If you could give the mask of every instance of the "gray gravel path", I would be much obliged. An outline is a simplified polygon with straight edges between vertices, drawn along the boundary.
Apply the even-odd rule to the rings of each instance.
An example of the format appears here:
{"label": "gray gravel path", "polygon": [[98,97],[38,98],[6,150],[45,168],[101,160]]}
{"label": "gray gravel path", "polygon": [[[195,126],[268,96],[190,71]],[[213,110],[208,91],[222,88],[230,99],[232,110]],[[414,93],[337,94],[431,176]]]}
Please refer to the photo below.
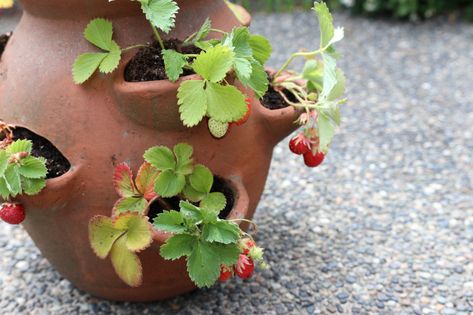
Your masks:
{"label": "gray gravel path", "polygon": [[[276,148],[274,161],[264,196],[255,219],[260,228],[257,241],[267,249],[267,258],[272,267],[249,282],[235,281],[164,302],[147,304],[112,303],[98,300],[76,289],[53,270],[21,228],[0,225],[0,314],[149,314],[153,313],[212,314],[473,314],[473,25],[460,22],[450,24],[440,19],[419,25],[352,18],[336,14],[337,23],[346,26],[347,38],[339,48],[345,56],[343,66],[349,79],[349,104],[344,110],[344,125],[334,144],[325,164],[317,170],[307,170],[299,158],[288,154],[287,141]],[[310,13],[273,16],[255,15],[253,29],[269,36],[277,47],[272,64],[280,64],[287,52],[305,46],[317,38],[311,33],[317,26]]]}

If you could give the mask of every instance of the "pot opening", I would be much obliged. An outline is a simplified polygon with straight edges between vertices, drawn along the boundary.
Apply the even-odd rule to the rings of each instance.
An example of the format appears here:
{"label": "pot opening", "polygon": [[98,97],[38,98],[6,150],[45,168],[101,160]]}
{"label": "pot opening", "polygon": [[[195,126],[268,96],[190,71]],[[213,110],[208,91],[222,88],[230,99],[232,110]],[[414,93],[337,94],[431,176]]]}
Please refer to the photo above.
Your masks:
{"label": "pot opening", "polygon": [[[234,206],[235,202],[235,191],[233,187],[224,179],[215,175],[214,181],[211,192],[220,192],[224,194],[227,200],[226,207],[220,212],[219,217],[220,219],[224,219],[228,217]],[[148,215],[151,224],[157,215],[161,213],[165,210],[179,210],[179,204],[181,200],[179,197],[175,197],[171,198],[164,198],[161,200],[156,200],[150,204]]]}
{"label": "pot opening", "polygon": [[8,42],[12,34],[11,32],[8,33],[0,35],[0,59]]}
{"label": "pot opening", "polygon": [[[169,80],[165,72],[165,66],[160,45],[156,40],[148,47],[141,48],[125,67],[125,74],[124,72],[125,81],[130,82],[142,82],[160,80]],[[193,45],[183,45],[183,42],[178,39],[174,38],[172,39],[164,40],[164,45],[166,49],[173,49],[182,54],[200,54],[201,49]],[[195,74],[192,70],[186,68],[181,76],[185,76]]]}
{"label": "pot opening", "polygon": [[[260,100],[262,105],[266,108],[272,110],[276,110],[285,108],[290,106],[279,92],[274,89],[271,83],[273,80],[274,74],[267,72],[268,76],[269,84],[268,90],[264,96]],[[286,90],[282,91],[282,92],[289,101],[296,103],[298,102],[296,97],[290,92]]]}
{"label": "pot opening", "polygon": [[50,179],[59,177],[70,171],[71,165],[67,158],[47,139],[25,128],[21,127],[16,127],[12,130],[13,132],[14,140],[18,140],[23,139],[31,140],[33,143],[32,155],[36,157],[42,157],[46,159],[46,166],[48,170],[47,174],[46,179]]}

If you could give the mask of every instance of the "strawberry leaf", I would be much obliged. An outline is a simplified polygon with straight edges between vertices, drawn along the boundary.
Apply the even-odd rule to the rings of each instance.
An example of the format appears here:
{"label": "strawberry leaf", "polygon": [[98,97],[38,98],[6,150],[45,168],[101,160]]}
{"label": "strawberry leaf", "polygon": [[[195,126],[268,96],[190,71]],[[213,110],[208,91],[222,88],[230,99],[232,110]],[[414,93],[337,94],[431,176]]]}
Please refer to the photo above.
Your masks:
{"label": "strawberry leaf", "polygon": [[48,171],[46,165],[46,159],[42,158],[37,158],[32,156],[28,156],[20,160],[20,164],[18,170],[21,175],[27,178],[34,179],[38,179],[46,177]]}
{"label": "strawberry leaf", "polygon": [[5,200],[9,198],[10,194],[10,192],[7,185],[6,181],[4,177],[0,177],[0,196]]}
{"label": "strawberry leaf", "polygon": [[252,89],[259,98],[263,97],[266,92],[267,92],[269,84],[267,74],[263,66],[255,60],[250,60],[251,65],[252,67],[252,71],[251,75],[248,80],[242,76],[238,76],[238,78],[242,84]]}
{"label": "strawberry leaf", "polygon": [[178,195],[183,190],[186,183],[184,175],[178,174],[174,171],[169,169],[162,172],[158,177],[155,183],[155,192],[160,196],[166,198],[172,197]]}
{"label": "strawberry leaf", "polygon": [[18,170],[18,166],[14,164],[10,164],[5,171],[4,176],[4,177],[6,184],[11,196],[15,197],[16,196],[22,192],[21,182],[21,178]]}
{"label": "strawberry leaf", "polygon": [[211,28],[212,28],[211,21],[209,18],[207,18],[199,30],[193,38],[194,39],[190,42],[192,43],[195,44],[193,43],[199,42],[203,40],[207,37],[210,32]]}
{"label": "strawberry leaf", "polygon": [[207,51],[200,53],[198,57],[193,61],[192,67],[196,73],[205,79],[212,82],[216,83],[222,81],[231,69],[234,61],[234,53],[226,46],[218,45],[208,49]]}
{"label": "strawberry leaf", "polygon": [[9,154],[4,150],[0,150],[0,177],[3,176],[4,173],[9,163],[8,162],[9,158]]}
{"label": "strawberry leaf", "polygon": [[179,9],[179,8],[175,1],[169,0],[139,0],[141,3],[141,7],[145,15],[147,20],[154,26],[164,32],[167,33],[174,27],[175,23],[175,17]]}
{"label": "strawberry leaf", "polygon": [[172,209],[171,211],[165,211],[157,216],[154,220],[154,227],[158,230],[171,233],[182,233],[186,231],[186,227],[184,225],[184,220],[181,213]]}
{"label": "strawberry leaf", "polygon": [[144,154],[145,161],[149,163],[154,167],[160,171],[172,170],[176,170],[176,160],[174,155],[172,151],[168,148],[164,146],[157,146],[147,150]]}
{"label": "strawberry leaf", "polygon": [[327,152],[329,144],[330,144],[335,133],[335,127],[334,125],[328,117],[321,113],[320,113],[317,120],[320,141],[319,148],[320,151]]}
{"label": "strawberry leaf", "polygon": [[113,72],[118,66],[121,59],[121,49],[116,42],[112,40],[110,47],[110,50],[106,57],[102,60],[99,66],[99,72],[107,74]]}
{"label": "strawberry leaf", "polygon": [[84,37],[90,42],[96,46],[102,49],[107,51],[111,50],[113,31],[113,27],[111,22],[102,18],[98,18],[91,21],[87,26],[84,32]]}
{"label": "strawberry leaf", "polygon": [[272,47],[270,43],[264,36],[258,35],[251,35],[249,39],[249,43],[252,49],[253,53],[253,57],[262,65],[264,65],[270,57],[272,52]]}
{"label": "strawberry leaf", "polygon": [[245,97],[237,88],[231,85],[227,85],[225,86],[209,82],[205,91],[206,91],[208,108],[207,113],[210,118],[213,118],[221,122],[230,122],[237,121],[245,115],[248,109],[246,104]]}
{"label": "strawberry leaf", "polygon": [[220,260],[218,254],[214,250],[211,244],[207,242],[203,241],[197,241],[193,247],[193,249],[187,260],[187,269],[190,277],[195,284],[200,288],[205,287],[209,287],[213,285],[219,277],[220,271]]}
{"label": "strawberry leaf", "polygon": [[121,236],[126,232],[126,231],[115,228],[111,218],[103,216],[94,216],[90,221],[88,226],[89,232],[89,238],[91,246],[96,255],[104,260],[107,257],[115,241]]}
{"label": "strawberry leaf", "polygon": [[97,69],[103,60],[107,57],[108,53],[84,53],[77,58],[74,63],[72,71],[73,79],[76,84],[81,84],[88,80],[93,74]]}
{"label": "strawberry leaf", "polygon": [[38,179],[36,179],[22,178],[21,182],[22,184],[23,192],[28,195],[35,195],[39,193],[46,185],[46,181],[44,178]]}
{"label": "strawberry leaf", "polygon": [[111,260],[115,271],[122,280],[127,284],[132,287],[138,287],[142,282],[142,268],[141,263],[137,255],[128,249],[126,245],[126,238],[121,236],[113,245],[110,254]]}
{"label": "strawberry leaf", "polygon": [[204,87],[206,82],[202,80],[190,80],[182,83],[178,90],[178,101],[180,116],[183,123],[186,127],[191,127],[195,126],[202,120],[205,115],[207,111],[207,99]]}
{"label": "strawberry leaf", "polygon": [[162,257],[168,260],[174,260],[178,259],[182,257],[191,255],[195,245],[198,241],[196,237],[192,235],[186,234],[182,234],[173,236],[167,240],[165,244],[160,247],[160,253]]}
{"label": "strawberry leaf", "polygon": [[200,206],[201,208],[210,210],[215,212],[218,213],[223,210],[226,206],[226,200],[225,195],[219,192],[215,192],[208,194],[204,197],[201,199]]}
{"label": "strawberry leaf", "polygon": [[187,184],[184,189],[183,192],[184,195],[186,199],[192,202],[198,202],[208,194],[200,192],[199,192],[193,188],[190,184]]}
{"label": "strawberry leaf", "polygon": [[151,245],[152,241],[152,237],[149,223],[147,217],[135,215],[130,218],[127,223],[126,246],[130,251],[136,252],[141,251]]}
{"label": "strawberry leaf", "polygon": [[154,192],[154,184],[160,172],[150,164],[145,162],[140,168],[137,174],[136,181],[136,186],[139,192],[144,196],[148,196]]}
{"label": "strawberry leaf", "polygon": [[193,220],[191,221],[197,222],[201,220],[202,218],[201,210],[197,207],[190,203],[186,201],[181,201],[180,204],[180,211],[184,217],[185,216],[188,219]]}
{"label": "strawberry leaf", "polygon": [[326,47],[334,36],[334,32],[333,19],[331,14],[327,6],[323,1],[319,3],[314,3],[314,9],[318,18],[319,22],[320,32],[320,48]]}
{"label": "strawberry leaf", "polygon": [[133,183],[132,172],[129,166],[125,163],[121,163],[115,167],[115,171],[114,173],[113,180],[114,186],[116,191],[120,197],[133,197],[136,193],[136,189]]}
{"label": "strawberry leaf", "polygon": [[32,142],[29,140],[17,140],[12,143],[6,148],[6,152],[11,155],[13,154],[20,153],[24,152],[31,153],[32,149]]}
{"label": "strawberry leaf", "polygon": [[[124,213],[129,212],[136,212],[140,214],[142,214],[147,207],[148,207],[148,203],[146,199],[142,197],[121,197],[115,204],[112,211],[115,215]],[[153,182],[153,186],[154,188],[154,184]]]}
{"label": "strawberry leaf", "polygon": [[216,242],[224,244],[228,244],[235,243],[239,240],[240,235],[240,231],[239,227],[235,224],[225,221],[217,221],[216,223],[206,224],[203,229],[202,234],[203,232],[203,237],[206,241],[211,242]]}
{"label": "strawberry leaf", "polygon": [[165,71],[168,78],[171,82],[177,81],[184,71],[184,67],[187,63],[187,59],[186,56],[173,50],[168,49],[162,51],[162,54],[165,65]]}
{"label": "strawberry leaf", "polygon": [[231,266],[237,263],[240,253],[240,249],[238,245],[236,244],[227,244],[211,243],[211,245],[214,251],[218,254],[220,262],[220,264],[224,264],[226,265]]}
{"label": "strawberry leaf", "polygon": [[185,143],[181,143],[174,146],[173,150],[176,157],[177,163],[176,168],[176,172],[183,175],[188,175],[192,173],[193,171],[193,162],[192,158],[193,150],[192,146],[189,145]]}
{"label": "strawberry leaf", "polygon": [[189,182],[192,187],[193,188],[197,191],[203,193],[209,193],[213,184],[214,179],[212,173],[208,168],[203,165],[199,165],[195,166],[194,171],[189,177]]}

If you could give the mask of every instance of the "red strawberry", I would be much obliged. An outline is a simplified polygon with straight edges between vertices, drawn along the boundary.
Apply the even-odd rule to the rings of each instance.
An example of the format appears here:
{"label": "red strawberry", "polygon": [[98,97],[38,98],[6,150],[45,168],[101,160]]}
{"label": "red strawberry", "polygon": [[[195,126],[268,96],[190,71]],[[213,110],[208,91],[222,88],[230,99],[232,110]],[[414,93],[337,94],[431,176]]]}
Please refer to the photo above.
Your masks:
{"label": "red strawberry", "polygon": [[248,109],[245,115],[239,120],[233,123],[236,124],[234,125],[240,126],[247,122],[251,114],[252,110],[251,102],[251,98],[247,98],[246,101],[247,107]]}
{"label": "red strawberry", "polygon": [[310,140],[305,137],[302,133],[295,137],[290,140],[289,147],[292,152],[298,155],[301,155],[306,153],[310,151],[311,147],[311,145]]}
{"label": "red strawberry", "polygon": [[0,209],[0,218],[7,223],[12,224],[19,224],[24,221],[25,217],[25,211],[24,207],[20,204],[16,203],[3,203]]}
{"label": "red strawberry", "polygon": [[233,274],[231,268],[227,266],[223,265],[222,264],[220,274],[219,281],[223,282],[227,281],[231,278]]}
{"label": "red strawberry", "polygon": [[311,151],[304,153],[304,160],[305,164],[309,167],[316,167],[320,165],[323,161],[325,157],[324,153],[320,152],[316,152],[315,154]]}
{"label": "red strawberry", "polygon": [[256,244],[253,239],[248,238],[246,238],[241,241],[241,246],[243,250],[243,254],[246,255],[248,255],[251,248],[255,247],[256,245]]}
{"label": "red strawberry", "polygon": [[234,272],[235,270],[236,275],[242,279],[246,279],[250,278],[253,274],[254,270],[254,262],[247,256],[241,253],[239,259],[237,263],[234,267]]}

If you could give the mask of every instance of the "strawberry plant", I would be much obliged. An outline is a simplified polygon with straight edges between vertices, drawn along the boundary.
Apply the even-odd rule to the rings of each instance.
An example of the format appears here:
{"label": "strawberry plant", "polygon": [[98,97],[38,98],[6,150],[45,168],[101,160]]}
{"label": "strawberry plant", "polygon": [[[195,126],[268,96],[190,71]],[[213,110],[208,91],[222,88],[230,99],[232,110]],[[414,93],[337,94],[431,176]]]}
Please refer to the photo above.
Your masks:
{"label": "strawberry plant", "polygon": [[[342,27],[334,28],[333,20],[328,8],[324,2],[314,3],[314,10],[318,18],[320,30],[320,45],[315,51],[293,53],[273,77],[272,85],[280,94],[288,104],[303,111],[297,122],[305,129],[289,142],[291,151],[297,154],[303,154],[306,165],[310,167],[318,166],[322,162],[336,131],[336,127],[340,125],[340,105],[347,101],[342,98],[345,90],[345,78],[343,73],[336,63],[338,57],[333,45],[343,39],[344,31]],[[302,73],[294,71],[286,71],[290,64],[298,57],[304,57],[306,61]],[[289,92],[295,97],[296,101],[291,101],[285,92]],[[304,85],[299,84],[303,81]]]}
{"label": "strawberry plant", "polygon": [[[31,155],[33,143],[29,140],[13,140],[13,133],[11,127],[3,122],[0,122],[0,134],[4,137],[0,142],[0,195],[3,200],[9,201],[16,196],[24,194],[29,195],[36,195],[46,186],[46,176],[48,171],[46,165],[46,159],[39,157],[35,157]],[[21,223],[25,219],[24,207],[17,203],[5,202],[0,209],[0,217],[8,223],[15,224]]]}
{"label": "strawberry plant", "polygon": [[[224,193],[211,191],[215,177],[210,170],[203,165],[195,163],[193,159],[193,148],[187,144],[181,143],[174,146],[172,150],[164,146],[158,146],[148,149],[143,155],[145,162],[140,168],[135,179],[129,166],[123,162],[116,167],[113,179],[114,187],[120,197],[113,208],[112,217],[96,216],[89,221],[89,235],[91,246],[98,257],[104,259],[110,256],[114,268],[119,277],[130,286],[140,286],[142,278],[142,268],[137,253],[147,248],[152,242],[152,229],[175,234],[161,247],[160,253],[163,258],[171,260],[186,257],[188,271],[191,278],[199,287],[210,286],[219,278],[222,266],[231,267],[236,266],[241,253],[253,261],[263,262],[262,251],[252,242],[244,241],[247,237],[235,222],[218,218],[220,213],[226,206],[227,202]],[[153,226],[148,222],[147,211],[155,201],[165,210],[154,218]],[[165,200],[171,197],[178,197],[181,201],[178,210],[174,210]]]}

